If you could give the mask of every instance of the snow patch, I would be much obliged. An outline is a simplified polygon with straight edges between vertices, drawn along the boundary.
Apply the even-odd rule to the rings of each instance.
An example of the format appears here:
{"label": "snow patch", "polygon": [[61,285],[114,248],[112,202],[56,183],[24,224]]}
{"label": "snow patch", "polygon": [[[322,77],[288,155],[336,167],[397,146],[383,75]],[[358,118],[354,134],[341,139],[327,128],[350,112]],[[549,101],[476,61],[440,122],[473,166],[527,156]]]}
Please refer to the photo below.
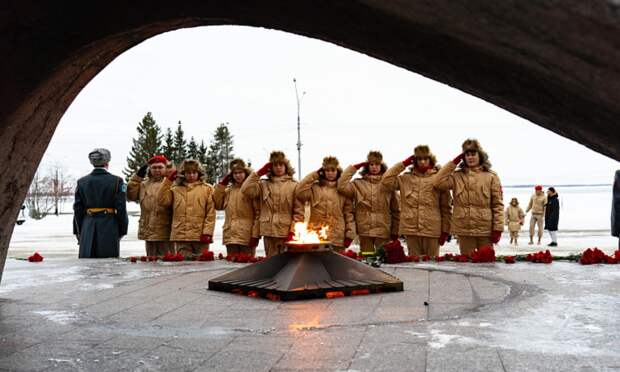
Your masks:
{"label": "snow patch", "polygon": [[48,320],[62,325],[66,325],[78,320],[78,316],[74,312],[66,311],[32,311],[36,314],[44,317]]}
{"label": "snow patch", "polygon": [[432,348],[442,348],[454,340],[459,338],[459,335],[455,335],[443,334],[438,330],[431,330],[431,341],[427,344]]}

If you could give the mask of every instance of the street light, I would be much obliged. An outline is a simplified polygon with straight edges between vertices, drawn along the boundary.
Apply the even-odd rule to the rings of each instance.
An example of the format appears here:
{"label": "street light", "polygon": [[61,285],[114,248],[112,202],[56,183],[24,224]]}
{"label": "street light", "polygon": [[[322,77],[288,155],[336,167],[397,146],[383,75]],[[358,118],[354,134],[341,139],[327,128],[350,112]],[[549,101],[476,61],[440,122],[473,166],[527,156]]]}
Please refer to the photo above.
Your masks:
{"label": "street light", "polygon": [[301,165],[301,148],[302,146],[300,132],[300,106],[304,96],[306,92],[302,92],[301,99],[298,93],[297,85],[295,77],[293,80],[295,89],[297,105],[297,130],[298,138],[297,142],[298,158],[298,179],[300,180],[302,176]]}

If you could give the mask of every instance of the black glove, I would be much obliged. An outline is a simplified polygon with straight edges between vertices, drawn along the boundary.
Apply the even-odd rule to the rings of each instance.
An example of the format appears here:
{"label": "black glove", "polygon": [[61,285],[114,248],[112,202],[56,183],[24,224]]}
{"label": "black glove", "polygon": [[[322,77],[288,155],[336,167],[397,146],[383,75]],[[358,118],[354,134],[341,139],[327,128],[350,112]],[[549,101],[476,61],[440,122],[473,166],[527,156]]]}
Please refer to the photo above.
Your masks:
{"label": "black glove", "polygon": [[141,166],[137,172],[137,176],[141,178],[143,178],[146,176],[149,165],[147,164],[145,164]]}

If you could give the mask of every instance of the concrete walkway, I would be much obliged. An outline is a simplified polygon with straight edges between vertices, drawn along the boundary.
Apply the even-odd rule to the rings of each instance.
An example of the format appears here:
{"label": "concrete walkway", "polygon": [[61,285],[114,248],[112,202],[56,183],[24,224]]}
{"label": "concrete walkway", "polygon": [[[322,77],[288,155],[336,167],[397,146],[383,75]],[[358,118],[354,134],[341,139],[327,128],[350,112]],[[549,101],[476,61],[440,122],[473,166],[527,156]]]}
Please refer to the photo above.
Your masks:
{"label": "concrete walkway", "polygon": [[38,264],[9,259],[0,288],[0,370],[55,371],[91,370],[266,371],[288,370],[429,371],[618,370],[620,363],[620,265],[584,267],[574,263],[532,264],[464,264],[450,263],[383,266],[384,270],[403,279],[406,292],[283,303],[205,290],[208,279],[240,265],[220,261],[205,263],[132,263],[116,260],[47,259]]}

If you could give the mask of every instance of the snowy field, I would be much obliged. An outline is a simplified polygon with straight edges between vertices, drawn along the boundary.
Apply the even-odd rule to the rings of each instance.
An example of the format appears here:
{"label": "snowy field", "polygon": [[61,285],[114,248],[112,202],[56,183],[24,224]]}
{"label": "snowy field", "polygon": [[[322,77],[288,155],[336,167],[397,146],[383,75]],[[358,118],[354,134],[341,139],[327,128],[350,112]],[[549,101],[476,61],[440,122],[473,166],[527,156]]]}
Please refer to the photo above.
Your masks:
{"label": "snowy field", "polygon": [[[553,254],[560,255],[578,253],[589,247],[598,247],[608,252],[615,250],[618,245],[618,240],[610,235],[611,186],[599,186],[595,187],[583,187],[557,188],[561,204],[559,240],[559,246],[552,249]],[[15,226],[8,253],[9,257],[25,258],[37,250],[44,256],[72,256],[77,257],[78,249],[76,238],[72,235],[72,214],[64,214],[59,216],[49,216],[39,221],[29,220],[21,226]],[[127,207],[130,212],[128,234],[121,242],[121,256],[144,255],[144,243],[137,239],[139,205],[130,202]],[[520,246],[516,248],[508,244],[509,238],[506,231],[496,249],[499,254],[519,254],[544,249],[549,240],[548,234],[545,232],[542,246],[527,246],[528,237],[529,215],[527,215],[525,227],[521,231]],[[524,211],[531,193],[531,188],[518,188],[506,187],[503,192],[507,203],[513,197],[517,197]],[[213,249],[216,253],[225,252],[225,247],[221,244],[222,236],[223,214],[218,213]],[[441,248],[442,253],[459,251],[457,245],[453,241]],[[256,251],[260,256],[265,254],[261,243]],[[63,211],[71,211],[70,206],[64,206]],[[354,242],[353,249],[358,249]]]}

